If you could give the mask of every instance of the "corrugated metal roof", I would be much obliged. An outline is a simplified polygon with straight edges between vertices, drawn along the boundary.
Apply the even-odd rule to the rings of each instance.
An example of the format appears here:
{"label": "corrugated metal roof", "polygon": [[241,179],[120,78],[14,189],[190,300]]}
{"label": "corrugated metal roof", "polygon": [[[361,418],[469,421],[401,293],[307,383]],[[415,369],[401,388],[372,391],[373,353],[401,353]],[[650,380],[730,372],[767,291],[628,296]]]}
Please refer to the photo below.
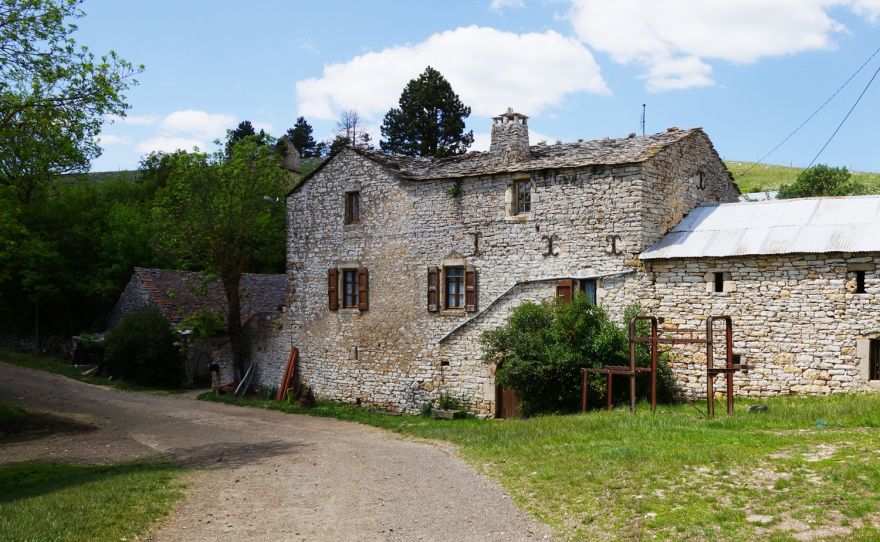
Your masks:
{"label": "corrugated metal roof", "polygon": [[854,196],[850,197],[800,199],[701,205],[696,208],[657,243],[641,254],[642,260],[677,258],[712,257],[771,254],[845,252],[880,252],[880,196]]}

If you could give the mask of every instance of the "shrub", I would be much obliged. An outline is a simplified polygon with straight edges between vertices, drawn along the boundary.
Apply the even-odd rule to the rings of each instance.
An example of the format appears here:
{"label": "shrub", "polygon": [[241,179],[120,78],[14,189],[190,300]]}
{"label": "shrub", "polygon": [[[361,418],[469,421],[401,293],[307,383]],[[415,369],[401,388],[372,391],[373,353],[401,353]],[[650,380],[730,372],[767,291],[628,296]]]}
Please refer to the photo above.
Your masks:
{"label": "shrub", "polygon": [[105,340],[105,361],[113,375],[133,383],[152,386],[169,387],[176,387],[182,384],[184,376],[183,359],[167,320],[156,308],[152,307],[124,317],[117,327],[107,333]]}
{"label": "shrub", "polygon": [[[609,365],[624,365],[628,363],[628,347],[627,332],[609,319],[606,312],[583,295],[578,295],[569,304],[558,299],[540,304],[526,302],[515,309],[504,326],[485,332],[481,339],[484,349],[484,363],[497,363],[496,383],[515,390],[520,400],[523,413],[566,411],[574,411],[579,407],[581,392],[581,367],[599,368]],[[658,370],[658,397],[670,398],[673,386],[670,372],[661,359],[662,370]],[[592,397],[604,396],[604,387],[598,378],[591,382]],[[638,351],[637,365],[645,366],[650,363],[649,353]],[[638,390],[647,395],[648,387],[647,377],[643,377]],[[638,314],[639,308],[633,307],[626,312],[628,316]],[[626,390],[617,390],[625,394]]]}

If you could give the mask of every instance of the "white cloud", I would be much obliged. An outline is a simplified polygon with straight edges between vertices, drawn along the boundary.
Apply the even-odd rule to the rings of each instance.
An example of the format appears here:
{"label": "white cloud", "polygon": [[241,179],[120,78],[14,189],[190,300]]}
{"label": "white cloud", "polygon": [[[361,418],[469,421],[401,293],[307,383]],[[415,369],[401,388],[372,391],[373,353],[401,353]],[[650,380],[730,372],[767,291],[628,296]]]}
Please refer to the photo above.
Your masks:
{"label": "white cloud", "polygon": [[170,114],[163,118],[160,125],[168,134],[183,135],[195,138],[211,140],[224,137],[227,129],[235,128],[235,117],[227,114],[214,114],[196,110],[182,110]]}
{"label": "white cloud", "polygon": [[120,145],[130,144],[131,142],[130,138],[123,136],[116,135],[112,134],[101,134],[97,139],[98,143],[103,146],[112,145]]}
{"label": "white cloud", "polygon": [[873,22],[880,18],[880,0],[719,0],[708,2],[701,0],[617,0],[613,3],[602,0],[572,0],[572,7],[568,15],[578,37],[593,49],[608,53],[615,62],[625,64],[634,63],[645,66],[647,70],[643,77],[649,90],[656,91],[712,85],[710,60],[749,63],[767,57],[834,48],[834,36],[846,32],[845,26],[831,17],[828,11],[833,7],[845,7]]}
{"label": "white cloud", "polygon": [[188,138],[161,136],[157,136],[145,140],[137,144],[135,148],[139,153],[147,154],[154,151],[169,152],[173,152],[177,150],[191,150],[194,148],[205,149],[206,145],[200,140]]}
{"label": "white cloud", "polygon": [[508,8],[515,8],[520,9],[525,7],[524,0],[492,0],[490,5],[491,9],[499,11]]}
{"label": "white cloud", "polygon": [[530,115],[536,115],[546,108],[560,103],[566,95],[577,92],[610,93],[588,48],[575,39],[553,32],[517,34],[484,27],[470,26],[435,34],[419,44],[394,47],[358,56],[347,62],[325,66],[322,77],[298,81],[296,87],[300,116],[334,121],[342,109],[355,109],[367,119],[377,119],[397,103],[401,92],[408,81],[418,76],[429,65],[440,71],[476,116],[495,116],[509,106]]}
{"label": "white cloud", "polygon": [[140,125],[144,126],[153,124],[158,120],[158,116],[154,115],[129,115],[125,116],[115,115],[109,115],[108,118],[112,123],[117,123],[127,125]]}

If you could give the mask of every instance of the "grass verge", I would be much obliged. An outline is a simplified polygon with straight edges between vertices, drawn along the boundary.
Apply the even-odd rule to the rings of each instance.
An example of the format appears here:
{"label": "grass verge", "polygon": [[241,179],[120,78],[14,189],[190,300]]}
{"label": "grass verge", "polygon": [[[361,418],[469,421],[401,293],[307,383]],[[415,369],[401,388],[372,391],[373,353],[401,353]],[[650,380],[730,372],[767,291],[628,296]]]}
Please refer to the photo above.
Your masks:
{"label": "grass verge", "polygon": [[2,402],[0,402],[0,442],[2,442],[9,427],[26,419],[28,416],[27,412],[15,406]]}
{"label": "grass verge", "polygon": [[634,540],[653,538],[664,540],[792,540],[817,539],[880,540],[880,400],[880,395],[842,395],[830,397],[784,397],[760,402],[770,408],[765,412],[747,413],[746,408],[755,401],[738,400],[735,414],[707,420],[689,405],[661,406],[653,416],[643,405],[634,416],[623,410],[591,412],[583,415],[548,415],[525,420],[432,420],[418,417],[385,415],[345,405],[322,403],[310,409],[266,399],[215,397],[205,393],[201,398],[234,404],[350,420],[413,436],[457,443],[464,458],[505,486],[519,505],[569,539]]}
{"label": "grass verge", "polygon": [[175,501],[182,496],[182,485],[175,480],[182,471],[180,467],[162,463],[128,463],[108,465],[83,465],[35,462],[0,465],[0,541],[41,541],[45,540],[84,541],[109,541],[132,540],[145,533],[153,522],[169,513]]}
{"label": "grass verge", "polygon": [[[726,161],[725,163],[742,193],[770,191],[775,191],[783,184],[790,184],[795,181],[802,168],[765,164],[756,165],[752,162]],[[851,172],[853,180],[857,180],[865,185],[870,193],[880,193],[880,173]],[[741,175],[747,171],[746,176]]]}
{"label": "grass verge", "polygon": [[181,389],[160,389],[137,385],[125,382],[121,380],[107,378],[99,376],[83,375],[84,369],[53,357],[19,352],[7,349],[0,348],[0,361],[18,366],[57,374],[83,382],[98,385],[107,386],[126,391],[142,391],[162,395],[177,393],[187,390]]}

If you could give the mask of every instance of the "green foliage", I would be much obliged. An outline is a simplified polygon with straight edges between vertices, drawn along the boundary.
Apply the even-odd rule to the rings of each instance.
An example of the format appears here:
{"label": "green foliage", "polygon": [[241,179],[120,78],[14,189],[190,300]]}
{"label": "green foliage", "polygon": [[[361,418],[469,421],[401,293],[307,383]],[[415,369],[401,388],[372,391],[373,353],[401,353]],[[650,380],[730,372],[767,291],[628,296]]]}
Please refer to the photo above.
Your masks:
{"label": "green foliage", "polygon": [[293,145],[299,150],[301,158],[309,158],[316,157],[321,155],[321,150],[312,135],[313,129],[303,116],[299,116],[292,128],[288,129],[284,137],[293,143]]}
{"label": "green foliage", "polygon": [[[581,394],[581,367],[599,368],[608,365],[623,365],[628,363],[628,337],[626,332],[611,321],[603,309],[592,303],[584,294],[578,294],[569,304],[558,299],[540,304],[525,302],[512,312],[506,325],[485,332],[481,339],[484,349],[484,362],[496,364],[496,383],[514,389],[521,401],[524,413],[564,411],[572,411],[578,408]],[[671,375],[667,370],[658,372],[658,380],[669,378],[669,382],[657,387],[671,391]],[[641,354],[636,358],[639,365],[646,366],[650,361]],[[638,308],[631,308],[627,314],[632,315],[638,313]]]}
{"label": "green foliage", "polygon": [[182,330],[190,330],[195,337],[200,337],[205,338],[215,336],[223,332],[226,328],[225,316],[220,312],[208,309],[203,309],[185,318],[177,325],[177,329]]}
{"label": "green foliage", "polygon": [[799,173],[794,183],[780,186],[779,191],[779,199],[826,196],[844,196],[862,194],[866,193],[866,188],[859,182],[851,179],[851,175],[845,166],[840,168],[819,164]]}
{"label": "green foliage", "polygon": [[[726,161],[725,163],[742,193],[760,192],[778,190],[781,185],[793,183],[803,168],[799,168],[769,164],[755,164],[750,162]],[[851,172],[853,179],[866,187],[867,193],[875,194],[880,193],[880,173]],[[742,174],[749,171],[744,177]]]}
{"label": "green foliage", "polygon": [[137,540],[147,535],[150,527],[154,522],[172,511],[173,503],[183,496],[182,487],[176,480],[186,469],[163,463],[127,463],[104,465],[79,465],[64,463],[31,462],[2,465],[0,469],[0,493],[2,497],[0,520],[0,539],[10,541],[49,541],[92,542],[130,540]]}
{"label": "green foliage", "polygon": [[171,330],[168,322],[154,306],[125,317],[118,326],[107,333],[105,340],[105,360],[111,372],[116,376],[135,384],[152,386],[179,387],[184,379],[183,359],[174,334]]}
{"label": "green foliage", "polygon": [[84,17],[77,0],[1,0],[0,5],[0,186],[10,187],[21,202],[27,204],[55,181],[60,173],[86,170],[91,159],[101,153],[96,138],[108,115],[123,115],[126,109],[124,93],[135,82],[133,77],[143,69],[120,58],[113,51],[98,58],[86,48],[76,44],[74,37],[76,26],[68,21]]}
{"label": "green foliage", "polygon": [[448,394],[444,393],[439,396],[437,400],[437,405],[439,409],[446,410],[461,410],[462,408],[460,401],[456,398]]}
{"label": "green foliage", "polygon": [[380,144],[382,151],[411,155],[441,158],[465,153],[474,140],[472,131],[465,132],[465,119],[471,114],[471,109],[463,104],[446,79],[436,70],[429,66],[418,78],[410,81],[404,89],[401,95],[398,108],[393,108],[385,115],[381,131],[383,139]]}

